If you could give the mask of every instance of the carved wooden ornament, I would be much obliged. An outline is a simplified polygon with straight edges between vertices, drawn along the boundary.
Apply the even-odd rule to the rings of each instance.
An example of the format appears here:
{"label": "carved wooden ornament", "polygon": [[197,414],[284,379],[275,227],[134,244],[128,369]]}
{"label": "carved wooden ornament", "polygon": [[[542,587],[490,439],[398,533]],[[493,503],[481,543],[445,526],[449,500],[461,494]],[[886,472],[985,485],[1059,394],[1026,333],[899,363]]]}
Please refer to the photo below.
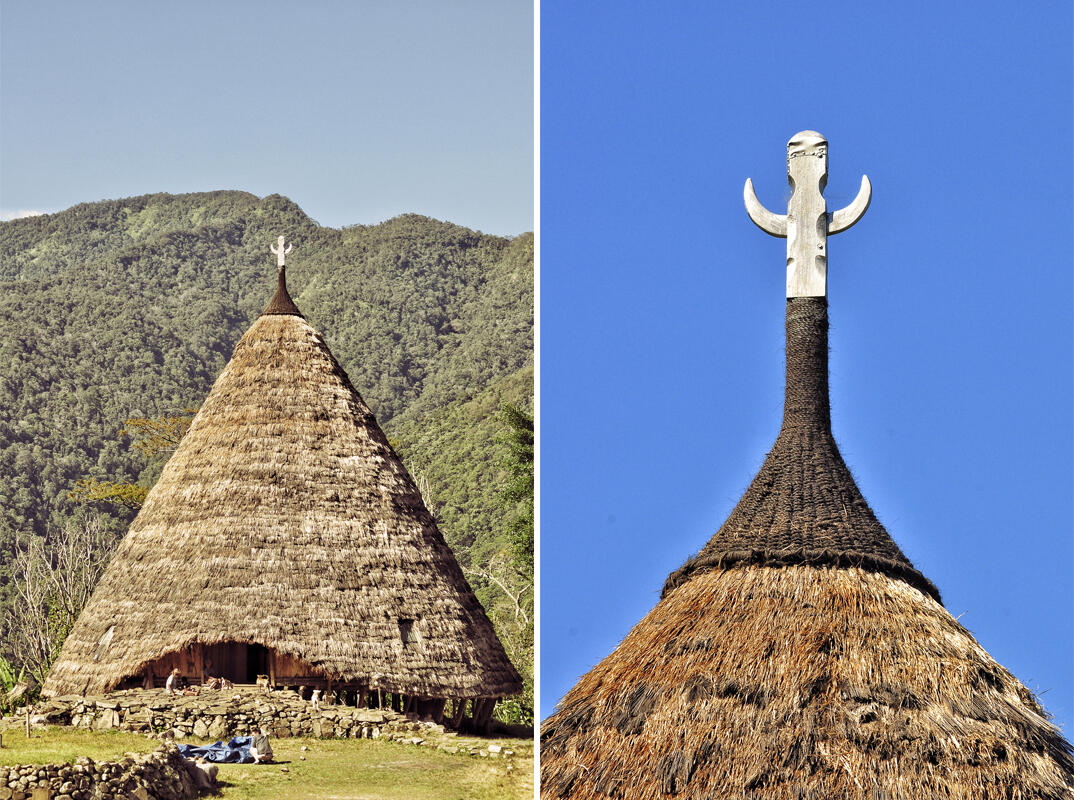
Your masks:
{"label": "carved wooden ornament", "polygon": [[828,214],[823,193],[827,180],[827,140],[819,133],[807,130],[797,133],[788,143],[787,153],[788,179],[792,192],[786,215],[777,215],[766,209],[758,200],[751,180],[747,178],[744,189],[744,199],[747,211],[752,221],[766,233],[787,239],[787,297],[806,297],[827,296],[827,236],[849,229],[863,216],[871,201],[871,185],[867,176],[863,176],[858,194],[847,207]]}

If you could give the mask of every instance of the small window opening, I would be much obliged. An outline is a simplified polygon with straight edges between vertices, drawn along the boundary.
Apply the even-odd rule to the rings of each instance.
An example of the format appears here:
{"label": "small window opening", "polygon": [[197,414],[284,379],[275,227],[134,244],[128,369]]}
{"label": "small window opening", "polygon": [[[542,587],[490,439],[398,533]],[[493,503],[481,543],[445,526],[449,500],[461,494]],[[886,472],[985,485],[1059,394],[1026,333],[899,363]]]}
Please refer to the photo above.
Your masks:
{"label": "small window opening", "polygon": [[406,646],[418,643],[418,637],[417,633],[414,629],[414,620],[401,618],[398,621],[400,636],[403,645]]}

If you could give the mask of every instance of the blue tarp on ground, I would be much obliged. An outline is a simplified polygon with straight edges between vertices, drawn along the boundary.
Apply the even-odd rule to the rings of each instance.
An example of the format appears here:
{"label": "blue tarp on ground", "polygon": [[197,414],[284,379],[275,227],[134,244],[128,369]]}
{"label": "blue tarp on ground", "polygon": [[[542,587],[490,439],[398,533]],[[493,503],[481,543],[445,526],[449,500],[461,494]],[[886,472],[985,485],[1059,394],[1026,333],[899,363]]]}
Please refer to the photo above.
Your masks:
{"label": "blue tarp on ground", "polygon": [[232,737],[226,744],[222,740],[206,746],[180,745],[179,750],[183,756],[192,758],[199,757],[212,762],[223,763],[253,763],[254,759],[250,754],[251,736]]}

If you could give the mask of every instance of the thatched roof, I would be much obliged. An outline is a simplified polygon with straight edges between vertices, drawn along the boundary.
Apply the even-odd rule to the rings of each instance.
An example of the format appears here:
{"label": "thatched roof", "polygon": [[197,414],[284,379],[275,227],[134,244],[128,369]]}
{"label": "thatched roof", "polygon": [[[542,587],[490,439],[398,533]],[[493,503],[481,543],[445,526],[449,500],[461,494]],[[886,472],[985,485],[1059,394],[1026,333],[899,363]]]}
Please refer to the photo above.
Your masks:
{"label": "thatched roof", "polygon": [[287,293],[281,269],[280,287],[268,308],[241,340],[119,547],[93,595],[70,634],[43,688],[47,695],[105,691],[162,656],[197,643],[242,642],[259,644],[308,663],[324,675],[389,691],[432,697],[500,697],[520,691],[521,681],[411,479],[369,410],[317,332],[301,317]]}
{"label": "thatched roof", "polygon": [[1027,688],[1000,666],[944,608],[935,587],[913,567],[869,509],[837,449],[830,427],[827,364],[827,300],[819,296],[787,300],[787,386],[783,427],[770,455],[729,518],[699,553],[668,578],[659,603],[609,656],[583,677],[542,727],[542,798],[763,798],[771,800],[1074,798],[1074,759],[1069,745]]}
{"label": "thatched roof", "polygon": [[891,800],[1058,798],[1074,797],[1074,767],[1069,748],[1027,689],[996,663],[933,597],[881,572],[851,567],[793,565],[777,567],[738,564],[734,569],[704,571],[669,592],[606,659],[582,678],[543,727],[541,753],[543,798],[764,798],[768,800],[830,800],[887,798]]}

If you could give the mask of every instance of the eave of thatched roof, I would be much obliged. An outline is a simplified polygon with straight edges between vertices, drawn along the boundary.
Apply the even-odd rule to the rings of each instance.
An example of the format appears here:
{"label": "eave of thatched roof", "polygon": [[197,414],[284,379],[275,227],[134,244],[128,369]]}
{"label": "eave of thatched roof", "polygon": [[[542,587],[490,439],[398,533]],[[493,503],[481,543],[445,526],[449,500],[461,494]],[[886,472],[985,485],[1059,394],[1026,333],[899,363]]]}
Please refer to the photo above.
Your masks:
{"label": "eave of thatched roof", "polygon": [[850,568],[787,565],[779,567],[740,564],[732,568],[701,571],[669,592],[608,657],[583,677],[542,727],[541,797],[657,799],[661,798],[762,797],[766,800],[845,800],[865,798],[1074,798],[1074,761],[1068,744],[1027,689],[996,662],[934,598],[882,572]]}
{"label": "eave of thatched roof", "polygon": [[[411,479],[367,407],[318,334],[297,313],[290,313],[281,269],[280,289],[267,310],[245,334],[119,547],[96,590],[67,639],[45,685],[46,695],[105,691],[157,658],[196,643],[255,642],[310,664],[327,675],[381,689],[433,697],[500,697],[520,691],[521,681]],[[400,620],[413,620],[414,642],[401,642]]]}

